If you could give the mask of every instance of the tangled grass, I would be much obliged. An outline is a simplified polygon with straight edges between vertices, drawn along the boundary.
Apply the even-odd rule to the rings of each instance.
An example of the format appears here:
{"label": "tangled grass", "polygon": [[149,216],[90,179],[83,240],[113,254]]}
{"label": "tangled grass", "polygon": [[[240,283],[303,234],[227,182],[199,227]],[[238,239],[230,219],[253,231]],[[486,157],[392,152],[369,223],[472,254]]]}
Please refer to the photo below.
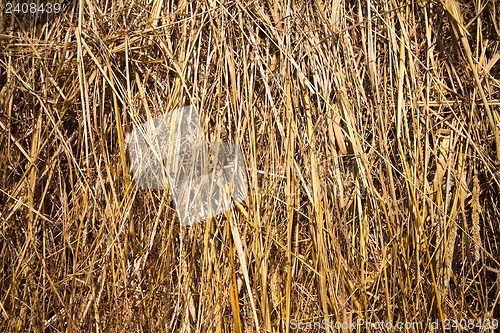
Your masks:
{"label": "tangled grass", "polygon": [[[288,332],[307,322],[427,322],[431,320],[466,319],[478,324],[500,317],[500,136],[500,4],[496,0],[386,1],[361,0],[311,1],[63,0],[60,14],[34,16],[5,14],[5,0],[0,19],[0,331],[13,332],[74,331],[191,332]],[[190,103],[198,107],[208,141],[231,141],[240,144],[247,166],[250,191],[246,203],[218,217],[181,229],[168,190],[140,190],[131,178],[124,136],[147,118]]]}

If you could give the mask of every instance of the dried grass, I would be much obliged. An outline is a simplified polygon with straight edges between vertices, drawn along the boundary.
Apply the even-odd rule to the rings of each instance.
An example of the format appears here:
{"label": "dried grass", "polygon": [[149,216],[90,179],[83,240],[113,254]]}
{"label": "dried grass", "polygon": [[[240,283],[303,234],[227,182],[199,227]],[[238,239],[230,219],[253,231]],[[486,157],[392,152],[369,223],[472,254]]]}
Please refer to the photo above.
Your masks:
{"label": "dried grass", "polygon": [[[499,209],[500,113],[500,28],[500,4],[497,0],[481,1],[275,1],[104,1],[64,1],[62,13],[48,18],[11,20],[7,15],[0,16],[0,270],[0,331],[291,332],[292,322],[409,321],[500,318],[500,213]],[[249,193],[246,203],[219,217],[181,229],[168,190],[141,191],[131,179],[124,136],[145,119],[189,103],[200,109],[207,140],[238,142],[248,165]]]}

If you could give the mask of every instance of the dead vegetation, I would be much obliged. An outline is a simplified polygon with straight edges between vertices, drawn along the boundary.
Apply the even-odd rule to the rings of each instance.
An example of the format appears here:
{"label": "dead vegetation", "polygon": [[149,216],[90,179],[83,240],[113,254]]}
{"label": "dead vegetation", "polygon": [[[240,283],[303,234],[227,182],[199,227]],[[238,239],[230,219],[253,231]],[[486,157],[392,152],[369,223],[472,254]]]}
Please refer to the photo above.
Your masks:
{"label": "dead vegetation", "polygon": [[[352,322],[360,318],[373,322],[403,322],[471,318],[475,323],[500,317],[500,214],[499,210],[500,112],[500,3],[495,0],[456,1],[256,1],[84,0],[63,2],[61,14],[38,19],[3,14],[0,29],[0,331],[16,332],[68,331],[197,332],[290,332],[292,322]],[[226,140],[240,143],[248,167],[249,193],[246,204],[217,218],[181,229],[168,190],[140,190],[131,178],[124,137],[138,122],[188,103],[198,107],[208,142]]]}

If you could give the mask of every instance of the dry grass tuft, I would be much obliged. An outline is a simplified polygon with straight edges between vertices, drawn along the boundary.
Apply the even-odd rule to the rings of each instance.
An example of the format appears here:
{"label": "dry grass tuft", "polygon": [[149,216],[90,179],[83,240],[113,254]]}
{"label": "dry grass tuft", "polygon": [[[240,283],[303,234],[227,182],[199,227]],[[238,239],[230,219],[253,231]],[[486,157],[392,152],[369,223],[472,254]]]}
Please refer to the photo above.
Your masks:
{"label": "dry grass tuft", "polygon": [[[500,4],[497,0],[383,1],[252,1],[88,0],[63,2],[61,14],[34,19],[22,14],[0,16],[0,305],[0,330],[8,332],[41,331],[221,332],[288,332],[307,322],[355,322],[359,319],[374,322],[426,322],[430,320],[465,319],[478,323],[500,317],[500,64]],[[219,217],[181,229],[168,190],[140,190],[131,178],[124,136],[147,118],[190,103],[200,110],[207,141],[232,141],[240,144],[248,167],[249,193],[246,203]]]}

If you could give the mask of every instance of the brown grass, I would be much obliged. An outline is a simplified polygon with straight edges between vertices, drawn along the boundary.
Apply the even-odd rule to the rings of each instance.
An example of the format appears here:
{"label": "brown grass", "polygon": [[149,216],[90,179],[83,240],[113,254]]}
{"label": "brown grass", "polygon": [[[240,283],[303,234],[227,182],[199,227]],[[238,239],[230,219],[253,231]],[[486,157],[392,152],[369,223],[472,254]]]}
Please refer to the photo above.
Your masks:
{"label": "brown grass", "polygon": [[[156,0],[106,1],[64,1],[61,14],[34,19],[22,14],[0,16],[0,331],[253,332],[291,332],[299,322],[420,322],[467,319],[479,324],[500,316],[500,64],[500,4],[497,0],[383,1],[184,1]],[[231,141],[240,144],[248,169],[249,195],[245,203],[218,217],[181,230],[169,190],[140,190],[131,178],[124,136],[147,118],[190,103],[198,107],[208,141]],[[335,331],[318,326],[310,331]]]}

